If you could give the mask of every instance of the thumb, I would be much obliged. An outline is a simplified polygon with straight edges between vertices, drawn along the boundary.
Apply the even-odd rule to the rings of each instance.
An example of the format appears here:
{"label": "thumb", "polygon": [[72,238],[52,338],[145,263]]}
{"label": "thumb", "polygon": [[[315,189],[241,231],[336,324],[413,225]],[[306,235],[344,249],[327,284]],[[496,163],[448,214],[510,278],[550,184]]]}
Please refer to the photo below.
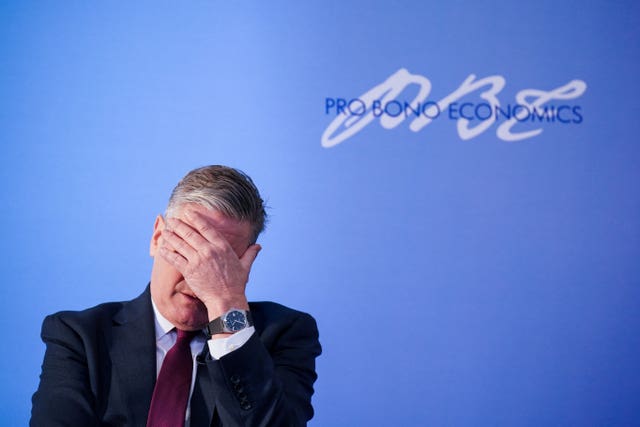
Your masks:
{"label": "thumb", "polygon": [[250,270],[252,265],[258,254],[262,248],[259,244],[254,244],[249,246],[245,252],[239,260],[241,264],[246,270]]}

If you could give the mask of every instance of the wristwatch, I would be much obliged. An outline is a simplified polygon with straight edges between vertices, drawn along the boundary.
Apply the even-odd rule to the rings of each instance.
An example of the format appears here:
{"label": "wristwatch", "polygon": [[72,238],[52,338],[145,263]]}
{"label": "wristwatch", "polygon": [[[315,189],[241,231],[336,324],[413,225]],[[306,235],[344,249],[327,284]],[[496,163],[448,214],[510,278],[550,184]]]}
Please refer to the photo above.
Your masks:
{"label": "wristwatch", "polygon": [[253,320],[250,311],[232,308],[221,316],[208,323],[205,328],[208,335],[214,335],[224,333],[234,333],[253,325]]}

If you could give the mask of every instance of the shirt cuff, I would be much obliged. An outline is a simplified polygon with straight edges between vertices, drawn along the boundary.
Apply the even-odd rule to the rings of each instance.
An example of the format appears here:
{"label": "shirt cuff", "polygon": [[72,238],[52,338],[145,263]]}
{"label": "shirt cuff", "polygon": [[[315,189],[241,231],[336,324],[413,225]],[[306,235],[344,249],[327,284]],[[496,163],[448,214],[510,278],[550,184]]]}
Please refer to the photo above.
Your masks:
{"label": "shirt cuff", "polygon": [[255,331],[255,327],[250,326],[225,338],[215,339],[209,339],[207,342],[209,347],[209,351],[212,357],[217,360],[230,353],[243,345],[248,341]]}

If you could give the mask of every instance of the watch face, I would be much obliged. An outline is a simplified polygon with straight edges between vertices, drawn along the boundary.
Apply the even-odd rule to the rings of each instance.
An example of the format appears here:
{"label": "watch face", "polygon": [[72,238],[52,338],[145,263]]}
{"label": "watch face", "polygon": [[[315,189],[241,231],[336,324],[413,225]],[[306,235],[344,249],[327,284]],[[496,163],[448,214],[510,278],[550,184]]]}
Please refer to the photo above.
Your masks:
{"label": "watch face", "polygon": [[227,313],[224,320],[225,325],[230,331],[235,332],[246,328],[247,324],[246,318],[244,313],[238,310],[234,310]]}

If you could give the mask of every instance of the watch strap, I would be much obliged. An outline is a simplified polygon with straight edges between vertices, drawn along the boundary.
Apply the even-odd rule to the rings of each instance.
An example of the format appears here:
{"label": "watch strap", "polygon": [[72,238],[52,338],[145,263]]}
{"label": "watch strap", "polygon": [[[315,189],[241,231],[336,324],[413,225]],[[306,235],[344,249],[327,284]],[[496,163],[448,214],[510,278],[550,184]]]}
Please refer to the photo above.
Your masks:
{"label": "watch strap", "polygon": [[207,324],[205,328],[208,336],[210,336],[222,333],[226,333],[223,320],[222,321],[222,317],[218,317],[213,320]]}

